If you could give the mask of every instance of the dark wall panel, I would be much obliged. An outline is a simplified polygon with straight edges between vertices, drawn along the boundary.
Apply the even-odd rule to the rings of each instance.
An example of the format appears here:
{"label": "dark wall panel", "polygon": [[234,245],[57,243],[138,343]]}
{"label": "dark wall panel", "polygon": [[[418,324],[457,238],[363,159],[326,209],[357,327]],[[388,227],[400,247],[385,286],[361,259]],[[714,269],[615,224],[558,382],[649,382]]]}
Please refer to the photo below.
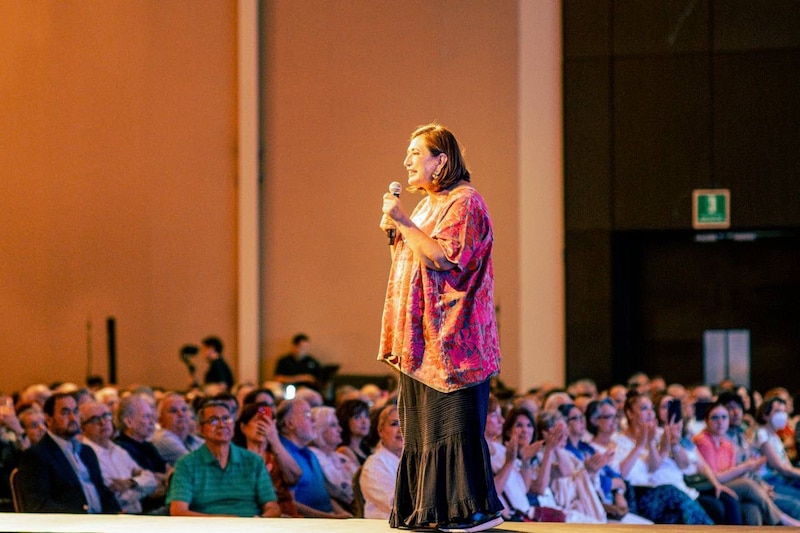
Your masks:
{"label": "dark wall panel", "polygon": [[607,386],[613,382],[613,372],[611,326],[611,270],[611,253],[609,233],[603,230],[587,231],[568,231],[566,232],[567,252],[565,259],[565,269],[567,281],[566,312],[570,318],[566,331],[567,345],[566,370],[570,380],[585,377],[592,377],[601,386]]}
{"label": "dark wall panel", "polygon": [[563,0],[563,52],[565,57],[570,58],[609,56],[611,51],[610,40],[610,5],[614,0],[597,1],[573,0]]}
{"label": "dark wall panel", "polygon": [[720,56],[715,63],[714,102],[714,175],[716,182],[731,187],[731,209],[732,225],[737,228],[796,226],[800,221],[800,53],[788,51],[766,51],[747,54],[731,54]]}
{"label": "dark wall panel", "polygon": [[[699,328],[736,324],[735,314],[753,325],[753,385],[768,384],[793,364],[790,354],[800,353],[796,322],[800,317],[795,277],[773,270],[796,267],[797,252],[773,246],[742,246],[729,253],[725,246],[674,245],[668,241],[678,236],[692,242],[691,191],[701,188],[730,188],[732,230],[769,230],[758,235],[795,235],[791,245],[796,250],[800,211],[800,0],[675,0],[599,1],[563,0],[564,80],[567,380],[590,375],[602,385],[623,379],[637,369],[670,376],[674,367],[686,372],[672,379],[689,381],[701,378]],[[760,315],[777,317],[766,325],[759,323]]]}
{"label": "dark wall panel", "polygon": [[708,27],[709,11],[708,0],[658,0],[656,1],[635,1],[615,2],[612,7],[613,51],[615,55],[657,55],[704,51],[709,48],[709,34]]}
{"label": "dark wall panel", "polygon": [[706,183],[710,172],[711,105],[708,60],[700,55],[664,57],[630,58],[616,60],[614,69],[613,120],[614,128],[613,163],[614,167],[613,188],[614,228],[621,230],[644,229],[683,229],[691,227],[691,190]]}
{"label": "dark wall panel", "polygon": [[721,51],[736,51],[766,49],[795,48],[800,47],[800,0],[744,0],[738,1],[726,0],[713,2],[713,33],[714,49]]}
{"label": "dark wall panel", "polygon": [[607,199],[611,196],[610,111],[609,61],[605,59],[570,62],[564,73],[564,96],[572,104],[564,108],[565,136],[565,188],[570,191],[570,209],[565,212],[567,229],[611,229],[611,207]]}

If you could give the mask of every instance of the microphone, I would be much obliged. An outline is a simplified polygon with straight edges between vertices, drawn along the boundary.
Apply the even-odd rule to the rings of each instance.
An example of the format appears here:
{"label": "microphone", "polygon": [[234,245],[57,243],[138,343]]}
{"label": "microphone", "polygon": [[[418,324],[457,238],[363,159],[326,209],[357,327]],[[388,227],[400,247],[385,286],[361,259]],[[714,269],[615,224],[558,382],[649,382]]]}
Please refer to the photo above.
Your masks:
{"label": "microphone", "polygon": [[[392,181],[389,186],[389,192],[395,196],[395,197],[399,198],[402,186],[398,181]],[[393,245],[395,240],[396,232],[395,228],[391,228],[387,230],[388,242],[389,246]]]}

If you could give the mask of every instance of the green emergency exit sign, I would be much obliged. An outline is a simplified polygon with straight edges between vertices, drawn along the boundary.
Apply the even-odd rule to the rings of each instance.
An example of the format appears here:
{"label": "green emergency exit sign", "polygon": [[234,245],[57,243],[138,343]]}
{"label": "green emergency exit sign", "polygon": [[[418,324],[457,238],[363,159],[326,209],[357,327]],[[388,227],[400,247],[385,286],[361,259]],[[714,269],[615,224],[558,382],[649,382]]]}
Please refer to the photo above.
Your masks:
{"label": "green emergency exit sign", "polygon": [[730,193],[729,189],[702,189],[693,191],[693,229],[726,229],[730,227]]}

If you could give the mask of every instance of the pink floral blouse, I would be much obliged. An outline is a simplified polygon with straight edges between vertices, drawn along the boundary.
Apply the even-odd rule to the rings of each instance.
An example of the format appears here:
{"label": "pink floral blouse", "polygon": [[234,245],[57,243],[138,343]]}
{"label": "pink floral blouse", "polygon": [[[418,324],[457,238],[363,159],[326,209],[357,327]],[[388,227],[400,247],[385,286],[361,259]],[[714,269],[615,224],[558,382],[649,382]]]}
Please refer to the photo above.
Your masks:
{"label": "pink floral blouse", "polygon": [[383,314],[380,348],[378,359],[432,388],[442,392],[450,392],[483,382],[499,372],[500,355],[493,294],[493,274],[492,257],[493,231],[487,208],[481,195],[470,186],[459,186],[442,196],[426,196],[412,212],[411,219],[424,232],[438,242],[448,260],[457,266],[445,272],[428,268],[417,258],[400,237],[395,245]]}

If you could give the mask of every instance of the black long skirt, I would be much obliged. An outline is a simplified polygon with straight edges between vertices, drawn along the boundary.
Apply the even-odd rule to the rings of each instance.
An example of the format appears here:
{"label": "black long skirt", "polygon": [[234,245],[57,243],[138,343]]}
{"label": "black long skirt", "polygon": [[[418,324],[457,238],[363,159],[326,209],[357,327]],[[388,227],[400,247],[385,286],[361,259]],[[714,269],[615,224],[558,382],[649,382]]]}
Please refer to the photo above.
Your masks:
{"label": "black long skirt", "polygon": [[439,392],[401,373],[398,412],[404,439],[404,446],[397,477],[394,507],[390,517],[390,527],[416,527],[464,521],[477,512],[491,514],[501,511],[503,507],[495,491],[488,448],[484,436],[490,386],[488,381],[472,387],[448,393]]}

